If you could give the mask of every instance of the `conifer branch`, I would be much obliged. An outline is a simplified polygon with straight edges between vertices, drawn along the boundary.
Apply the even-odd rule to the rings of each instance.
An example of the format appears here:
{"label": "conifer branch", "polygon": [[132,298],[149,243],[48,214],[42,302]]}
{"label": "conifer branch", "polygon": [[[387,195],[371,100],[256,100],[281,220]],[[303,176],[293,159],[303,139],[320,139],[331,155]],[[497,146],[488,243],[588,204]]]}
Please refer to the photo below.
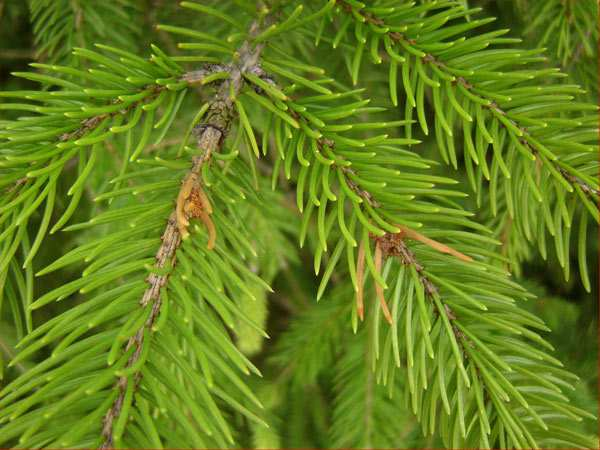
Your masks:
{"label": "conifer branch", "polygon": [[[128,340],[125,351],[133,347],[134,351],[127,363],[128,368],[134,365],[139,359],[146,329],[151,329],[160,311],[161,303],[160,290],[166,283],[169,276],[151,273],[147,279],[148,286],[140,302],[140,306],[145,307],[152,301],[152,309],[149,317],[142,327]],[[181,238],[174,215],[171,214],[164,232],[161,238],[162,242],[157,252],[154,267],[157,271],[164,268],[175,264],[175,254],[181,242]],[[103,419],[102,436],[103,442],[99,448],[113,448],[113,423],[119,417],[124,400],[128,382],[128,376],[121,376],[116,383],[119,394]],[[135,387],[139,384],[141,374],[138,370],[134,376]]]}
{"label": "conifer branch", "polygon": [[[96,115],[81,121],[81,126],[72,132],[62,134],[58,139],[61,143],[82,138],[93,131],[106,119],[120,115],[124,116],[132,111],[141,104],[149,104],[163,92],[168,90],[168,85],[152,85],[145,86],[139,90],[139,93],[149,89],[152,93],[142,100],[124,105],[123,109],[107,113]],[[213,74],[224,71],[224,67],[217,65],[207,65],[206,67],[185,73],[176,81],[181,82],[185,82],[190,85],[204,85],[207,77]],[[124,103],[122,99],[117,99],[110,104],[115,104]]]}
{"label": "conifer branch", "polygon": [[[468,75],[454,76],[461,71],[449,66],[424,49],[419,47],[416,41],[408,38],[398,31],[386,31],[385,33],[394,43],[398,43],[426,64],[433,66],[452,80],[451,84],[453,88],[459,84],[474,97],[478,97],[488,103],[481,105],[493,113],[502,116],[501,125],[509,132],[520,131],[519,139],[522,145],[536,158],[538,153],[538,146],[533,143],[528,129],[513,118],[508,117],[506,112],[491,98],[487,96],[480,91],[474,92],[475,83],[467,81]],[[341,6],[342,10],[366,23],[371,24],[383,30],[390,30],[383,19],[370,12],[366,12],[352,7],[346,0],[335,0]],[[599,195],[598,190],[579,179],[566,168],[551,160],[547,162],[557,171],[573,186],[578,183],[586,194]]]}
{"label": "conifer branch", "polygon": [[[84,138],[92,133],[106,120],[119,116],[125,116],[133,111],[138,107],[150,104],[162,93],[168,91],[170,85],[158,85],[154,84],[140,88],[137,93],[141,93],[148,90],[152,92],[140,101],[126,103],[121,99],[116,99],[111,102],[107,106],[123,103],[123,108],[116,111],[98,114],[84,119],[80,122],[80,126],[74,130],[60,135],[57,138],[58,143],[65,143]],[[210,64],[199,69],[187,72],[180,76],[176,81],[186,83],[190,86],[197,85],[203,86],[214,82],[210,75],[225,72],[230,72],[232,68],[222,65]],[[11,192],[17,189],[27,181],[27,177],[16,180],[8,189]],[[78,158],[75,154],[72,158]]]}
{"label": "conifer branch", "polygon": [[[240,49],[237,61],[226,66],[216,66],[211,69],[229,72],[229,79],[223,83],[208,107],[206,120],[196,128],[198,154],[192,158],[192,167],[185,178],[177,198],[176,209],[171,213],[164,232],[161,238],[162,242],[156,254],[154,268],[157,273],[151,273],[146,281],[148,286],[139,303],[142,309],[152,302],[152,307],[150,315],[142,327],[129,339],[125,348],[125,353],[134,346],[135,350],[125,366],[132,367],[139,360],[146,329],[151,329],[160,311],[162,302],[160,291],[167,283],[169,274],[159,275],[163,270],[176,264],[176,253],[182,241],[187,235],[187,218],[194,216],[194,209],[206,209],[208,205],[205,201],[200,205],[189,205],[194,199],[194,193],[201,189],[199,175],[203,165],[209,163],[213,154],[219,151],[230,127],[235,111],[234,99],[241,91],[243,84],[243,74],[256,68],[263,43],[253,46],[248,39]],[[112,448],[113,425],[120,414],[128,383],[128,376],[121,376],[117,382],[118,396],[104,417],[102,432],[103,442],[99,448]],[[185,74],[181,79],[190,83],[201,83],[211,70],[200,70]],[[134,375],[134,386],[138,385],[142,374],[139,369]],[[254,35],[259,27],[256,21],[250,28],[250,36]],[[204,211],[200,211],[199,214],[209,227]]]}
{"label": "conifer branch", "polygon": [[[570,111],[590,111],[593,106],[572,101],[579,86],[544,83],[556,69],[517,66],[541,61],[539,50],[504,48],[506,30],[470,33],[494,19],[476,19],[463,1],[377,2],[326,0],[309,12],[305,2],[182,2],[179,6],[202,14],[155,27],[190,41],[176,44],[186,55],[170,55],[153,45],[150,58],[98,43],[99,52],[77,47],[68,65],[31,64],[38,71],[13,74],[42,85],[36,89],[0,92],[1,110],[17,111],[0,122],[0,305],[7,298],[19,342],[11,366],[22,364],[26,371],[0,389],[0,444],[23,447],[222,448],[234,445],[241,430],[251,430],[255,438],[265,425],[276,443],[257,447],[295,446],[286,436],[319,409],[332,406],[324,447],[359,447],[434,446],[492,448],[534,448],[558,445],[596,449],[597,442],[572,422],[592,415],[569,404],[567,392],[578,378],[564,370],[541,333],[549,330],[542,320],[516,304],[534,296],[511,278],[504,263],[530,258],[528,245],[538,238],[541,255],[546,256],[546,230],[554,237],[559,263],[569,273],[571,227],[583,205],[598,222],[592,144],[597,130],[592,115],[571,116]],[[293,268],[287,289],[303,308],[290,308],[290,328],[278,336],[273,355],[266,341],[269,284],[284,264]],[[457,169],[460,155],[482,217],[469,210],[458,180],[430,170],[438,161],[415,152],[414,123],[428,136],[432,119],[440,158]],[[86,230],[82,242],[46,265],[43,238],[57,231]],[[307,301],[313,294],[298,276],[296,246],[289,237],[298,236],[301,249],[307,241],[319,282],[314,308]],[[366,75],[364,88],[348,89],[335,71],[345,65],[357,86],[363,58],[380,64],[386,57],[387,86],[376,69]],[[81,275],[39,294],[33,278],[75,267]],[[292,183],[301,220],[290,220],[290,207],[274,189],[284,178]],[[587,214],[579,217],[579,270],[589,290],[586,261]],[[72,33],[94,36],[86,16],[71,17],[71,8],[63,19]],[[66,0],[28,0],[39,6],[36,28]],[[396,111],[378,105],[385,97],[398,107],[400,85],[405,88],[405,119],[395,121]],[[268,383],[255,389],[239,375],[264,372]],[[327,385],[317,402],[301,388],[324,380]],[[48,307],[45,323],[32,327],[32,311]],[[49,18],[47,31],[33,31],[47,41],[56,30],[57,17]],[[407,420],[432,438],[405,436]],[[276,416],[283,412],[304,416],[279,427]],[[337,51],[312,53],[321,39],[332,42]],[[88,192],[94,195],[95,211],[77,207]],[[98,11],[93,0],[78,0],[83,13]],[[200,109],[185,94],[202,89]],[[262,346],[260,369],[248,359]],[[462,156],[455,136],[461,130],[465,141]],[[52,226],[55,209],[65,211]],[[269,360],[284,369],[272,373]],[[320,20],[318,30],[305,27]],[[63,183],[74,180],[66,194]]]}

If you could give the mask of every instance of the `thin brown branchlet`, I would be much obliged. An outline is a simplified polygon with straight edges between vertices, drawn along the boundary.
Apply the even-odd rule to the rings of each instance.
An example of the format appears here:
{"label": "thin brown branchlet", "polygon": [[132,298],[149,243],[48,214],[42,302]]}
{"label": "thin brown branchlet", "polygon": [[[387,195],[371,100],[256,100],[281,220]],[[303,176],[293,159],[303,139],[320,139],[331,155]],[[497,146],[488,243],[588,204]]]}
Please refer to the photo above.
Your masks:
{"label": "thin brown branchlet", "polygon": [[[360,187],[350,176],[352,175],[356,175],[356,171],[350,167],[335,162],[330,166],[333,168],[339,168],[343,176],[344,180],[350,189],[371,206],[374,207],[379,207],[380,205],[368,191]],[[335,142],[330,139],[322,137],[317,140],[317,145],[321,153],[327,153],[327,149],[332,151],[335,147]],[[339,155],[335,155],[338,161],[344,161],[344,158]]]}
{"label": "thin brown branchlet", "polygon": [[[481,106],[493,111],[502,116],[516,129],[520,130],[521,134],[519,141],[538,161],[537,155],[538,153],[531,141],[527,127],[522,126],[513,119],[509,117],[505,111],[499,107],[497,103],[488,99],[489,103]],[[548,161],[558,173],[560,173],[565,180],[573,186],[578,185],[584,193],[589,196],[594,204],[599,208],[598,197],[600,194],[600,190],[594,188],[587,183],[571,173],[554,161]],[[472,92],[475,87],[463,77],[455,77],[445,64],[430,53],[421,51],[425,55],[420,57],[422,62],[430,65],[434,65],[438,69],[444,71],[453,78],[452,84],[455,85],[459,84],[468,91],[479,97],[484,98],[483,94]],[[369,12],[359,11],[354,10],[350,4],[344,0],[337,0],[337,2],[347,14],[359,14],[366,22],[381,28],[385,28],[386,24],[384,20]],[[415,45],[417,42],[413,39],[407,38],[403,33],[395,31],[386,32],[392,41],[407,45]],[[503,121],[499,124],[510,132],[509,128]]]}
{"label": "thin brown branchlet", "polygon": [[594,197],[600,196],[600,190],[592,187],[586,183],[578,177],[569,173],[568,171],[561,167],[558,168],[559,173],[573,185],[579,186],[582,191],[586,194],[591,197],[592,201],[596,200]]}
{"label": "thin brown branchlet", "polygon": [[[119,115],[126,115],[141,103],[139,102],[133,102],[126,105],[121,109],[117,111],[96,115],[82,120],[79,128],[71,132],[60,135],[58,141],[63,142],[79,139],[96,129],[104,120]],[[223,66],[210,64],[200,69],[187,72],[180,76],[178,82],[184,81],[191,85],[199,84],[204,85],[204,80],[209,76],[215,73],[224,71]],[[150,103],[162,92],[169,88],[165,85],[150,85],[142,87],[140,91],[141,92],[150,90],[150,94],[143,99],[143,103]],[[124,102],[118,99],[113,101],[109,104],[117,104]]]}

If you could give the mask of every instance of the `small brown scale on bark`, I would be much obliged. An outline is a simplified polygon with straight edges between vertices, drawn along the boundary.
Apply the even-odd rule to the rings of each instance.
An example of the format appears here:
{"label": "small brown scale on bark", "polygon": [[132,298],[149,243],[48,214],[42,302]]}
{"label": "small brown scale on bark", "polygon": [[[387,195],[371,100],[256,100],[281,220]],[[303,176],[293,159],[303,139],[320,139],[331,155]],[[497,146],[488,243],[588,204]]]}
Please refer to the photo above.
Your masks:
{"label": "small brown scale on bark", "polygon": [[189,234],[188,228],[189,224],[189,219],[196,218],[202,221],[207,228],[208,236],[208,249],[213,249],[216,241],[216,229],[210,216],[213,212],[211,204],[206,194],[200,184],[197,174],[192,173],[184,180],[177,199],[176,210],[177,225],[180,233],[183,239],[187,238]]}
{"label": "small brown scale on bark", "polygon": [[[429,297],[437,295],[437,288],[423,273],[423,267],[419,264],[411,250],[407,246],[404,240],[409,239],[416,240],[428,246],[441,253],[449,254],[465,262],[469,262],[473,259],[441,243],[428,238],[421,234],[407,227],[396,225],[401,231],[397,233],[387,233],[382,236],[370,235],[371,239],[375,242],[375,249],[373,257],[377,273],[381,274],[383,263],[388,257],[398,257],[403,265],[413,265],[419,275],[419,279]],[[364,292],[365,248],[361,242],[358,253],[357,264],[357,289],[356,298],[357,312],[360,319],[364,321]],[[379,300],[385,319],[391,324],[393,320],[385,299],[383,287],[375,282],[376,295]],[[451,320],[455,318],[453,313],[449,310],[448,315]]]}

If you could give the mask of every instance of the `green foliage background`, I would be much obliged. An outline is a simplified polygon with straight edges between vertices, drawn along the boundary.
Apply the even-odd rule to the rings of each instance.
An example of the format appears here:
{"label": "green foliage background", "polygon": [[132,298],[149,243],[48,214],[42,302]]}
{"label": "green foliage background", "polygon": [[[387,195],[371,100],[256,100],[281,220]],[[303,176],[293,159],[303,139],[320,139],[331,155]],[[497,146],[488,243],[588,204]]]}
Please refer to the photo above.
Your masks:
{"label": "green foliage background", "polygon": [[[318,245],[318,234],[310,232],[303,250],[296,246],[302,218],[297,214],[295,190],[280,177],[279,193],[270,192],[270,173],[273,162],[267,158],[256,164],[264,199],[258,211],[249,206],[243,217],[256,248],[261,248],[255,264],[262,278],[273,287],[273,294],[249,284],[258,300],[239,305],[243,315],[264,328],[271,338],[265,339],[255,328],[240,320],[233,335],[239,349],[261,370],[263,377],[243,378],[265,407],[260,414],[270,428],[245,419],[242,414],[229,411],[224,415],[234,434],[235,446],[263,448],[399,447],[404,448],[433,448],[447,445],[437,432],[423,437],[421,426],[412,412],[404,374],[400,370],[385,388],[377,384],[377,374],[372,371],[374,348],[368,334],[375,332],[369,317],[376,309],[367,302],[367,319],[355,334],[352,324],[353,292],[344,269],[334,273],[321,301],[315,302],[321,279],[313,271],[313,254]],[[231,33],[226,24],[217,24],[212,18],[184,11],[170,0],[107,1],[129,14],[130,20],[107,11],[97,11],[98,17],[83,12],[84,21],[78,20],[77,10],[65,19],[64,32],[50,56],[31,18],[27,2],[19,0],[0,0],[0,91],[39,90],[39,84],[10,73],[29,71],[32,60],[83,67],[91,63],[71,55],[71,47],[89,47],[99,41],[146,57],[153,43],[170,55],[181,53],[177,46],[180,37],[154,27],[159,23],[188,28],[224,37]],[[501,250],[509,259],[503,264],[515,274],[515,279],[536,296],[518,305],[540,317],[552,331],[539,333],[556,348],[553,355],[580,378],[568,394],[574,405],[597,415],[598,375],[598,228],[590,219],[585,242],[591,290],[587,293],[580,278],[576,236],[566,263],[572,270],[567,280],[550,244],[547,258],[542,258],[534,245],[523,244],[518,236]],[[577,101],[598,104],[597,6],[594,1],[482,0],[461,0],[461,4],[483,10],[475,16],[496,16],[498,21],[482,26],[477,33],[510,27],[509,37],[524,36],[523,48],[546,47],[544,67],[561,67],[569,78],[557,82],[582,85],[587,91],[578,95]],[[26,334],[27,323],[15,321],[11,303],[5,300],[0,311],[0,389],[50,355],[52,348],[43,348],[8,368],[7,364],[17,352],[14,345]],[[109,182],[120,175],[124,159],[120,147],[107,144],[86,186],[85,195],[68,224],[83,223],[101,212],[105,206],[93,198],[114,188]],[[94,228],[72,233],[58,233],[47,236],[33,262],[32,274],[45,267],[70,250],[96,236]],[[387,120],[400,120],[406,115],[403,107],[390,107],[386,71],[369,64],[361,69],[359,83],[374,102],[391,108]],[[186,98],[177,119],[162,143],[146,150],[145,155],[157,155],[178,148],[204,97]],[[30,273],[24,275],[33,300],[78,277],[87,265],[79,262],[29,281]],[[296,51],[310,62],[317,62],[346,86],[352,85],[351,70],[341,57],[329,57],[334,52],[343,53],[322,43],[312,54],[302,55],[307,49],[298,44]],[[478,212],[475,220],[498,232],[505,224],[486,207],[478,208],[477,194],[455,199],[457,206]],[[57,204],[50,223],[54,223],[67,205],[64,195],[78,175],[77,162],[67,165],[57,183]],[[33,328],[83,302],[83,298],[49,304],[33,313]],[[456,169],[442,163],[434,169],[435,175],[459,179],[456,190],[471,192],[466,167],[460,158]],[[424,158],[441,161],[434,132],[426,136],[414,125],[414,137],[424,142],[413,148]],[[586,419],[572,428],[588,436],[597,435],[597,420]],[[31,240],[42,222],[42,207],[27,224]],[[0,121],[18,118],[19,111],[0,110]],[[251,2],[232,0],[226,9],[243,9]],[[16,438],[1,439],[2,445],[16,445]],[[136,442],[137,437],[130,437],[120,445]],[[433,123],[434,115],[429,108],[427,119]],[[573,8],[567,18],[563,5]],[[171,442],[185,444],[180,435]],[[257,108],[248,111],[249,115],[261,114]],[[73,2],[63,1],[65,12]],[[48,6],[42,1],[37,1],[39,9]],[[575,231],[581,219],[574,219]],[[82,443],[98,445],[94,440]],[[218,2],[205,2],[217,7]]]}

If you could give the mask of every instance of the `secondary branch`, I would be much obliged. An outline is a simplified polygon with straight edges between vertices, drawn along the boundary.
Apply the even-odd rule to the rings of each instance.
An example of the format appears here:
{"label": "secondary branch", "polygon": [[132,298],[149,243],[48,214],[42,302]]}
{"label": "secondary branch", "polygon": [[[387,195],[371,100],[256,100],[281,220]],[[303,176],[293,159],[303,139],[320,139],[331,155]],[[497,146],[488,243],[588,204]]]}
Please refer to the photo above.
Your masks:
{"label": "secondary branch", "polygon": [[[432,54],[419,48],[415,40],[409,39],[399,32],[395,31],[387,31],[386,33],[393,42],[399,43],[405,48],[413,48],[412,52],[421,54],[420,58],[423,64],[435,65],[436,70],[444,72],[455,80],[451,84],[453,87],[459,84],[465,89],[471,92],[474,87],[472,83],[466,81],[467,75],[458,78],[454,76],[455,70],[451,70],[446,64],[438,59]],[[504,117],[506,121],[510,122],[512,128],[519,130],[522,135],[520,138],[521,143],[535,156],[537,155],[536,145],[531,141],[530,133],[527,128],[519,124],[515,119],[508,117],[507,112],[500,108],[493,99],[487,98],[479,92],[472,92],[472,95],[476,95],[483,99],[488,101],[487,108],[493,113],[499,114]],[[572,187],[579,186],[586,195],[592,197],[592,201],[596,201],[600,191],[571,173],[566,169],[560,166],[554,161],[547,161]],[[381,28],[385,28],[386,24],[384,20],[369,12],[357,11],[345,0],[337,0],[338,3],[347,14],[358,14],[364,22],[369,23]],[[501,121],[501,125],[510,133],[512,130],[506,125],[504,121]]]}

